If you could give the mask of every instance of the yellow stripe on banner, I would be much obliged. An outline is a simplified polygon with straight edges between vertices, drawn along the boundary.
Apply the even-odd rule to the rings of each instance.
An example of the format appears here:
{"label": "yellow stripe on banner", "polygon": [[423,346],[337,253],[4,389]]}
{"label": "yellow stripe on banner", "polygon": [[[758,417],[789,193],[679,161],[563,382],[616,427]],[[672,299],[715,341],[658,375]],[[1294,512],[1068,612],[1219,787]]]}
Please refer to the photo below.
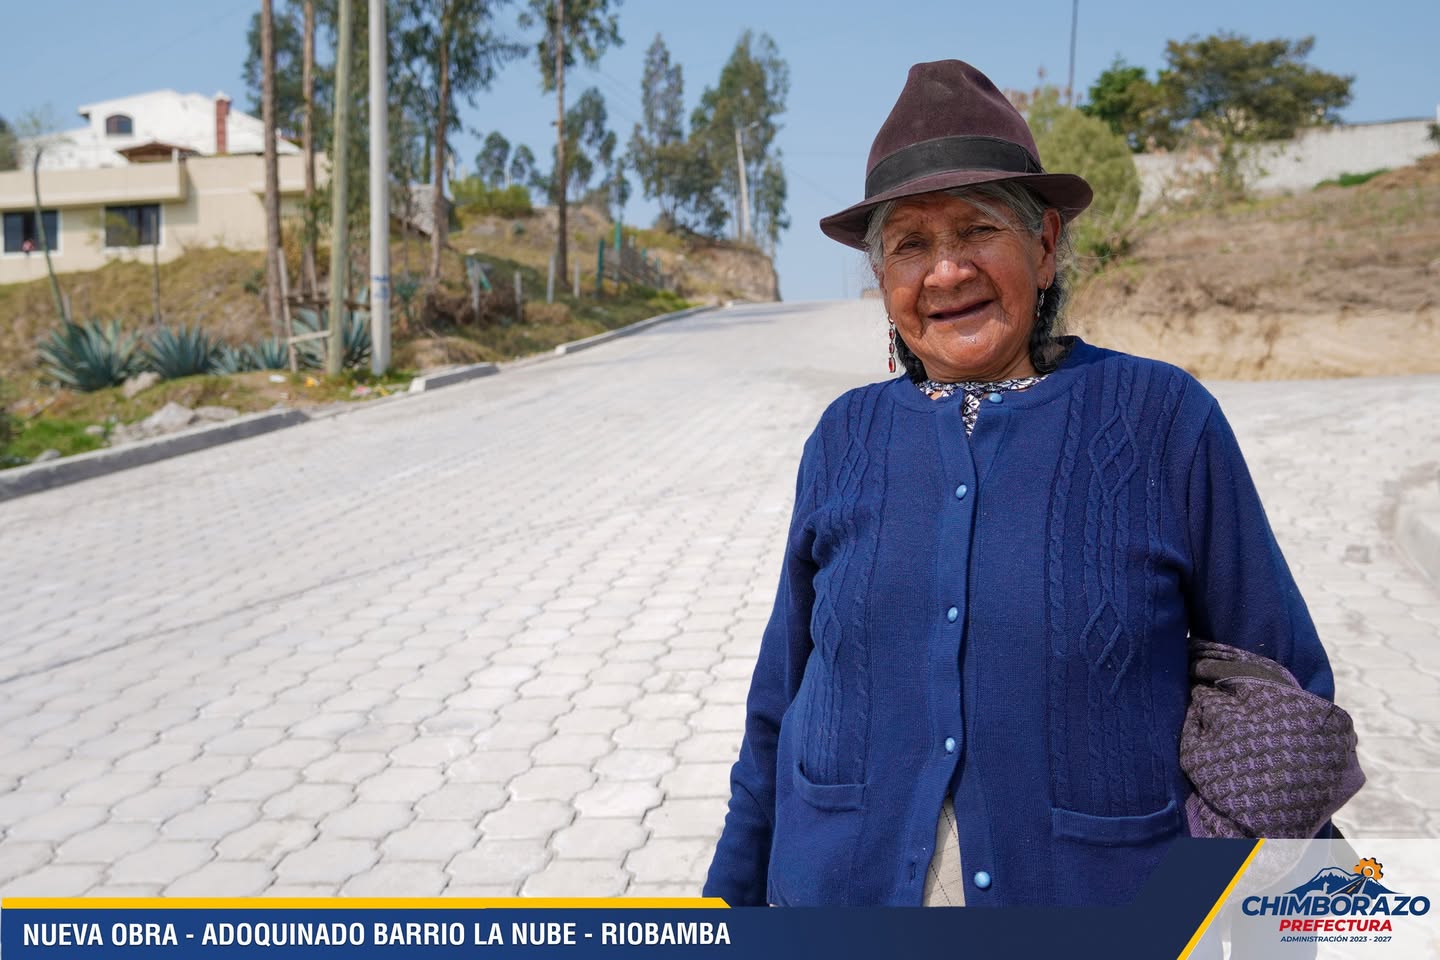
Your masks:
{"label": "yellow stripe on banner", "polygon": [[0,910],[42,909],[417,909],[636,909],[675,908],[696,909],[729,908],[722,898],[442,898],[280,898],[43,898],[7,897],[0,901]]}
{"label": "yellow stripe on banner", "polygon": [[1214,904],[1200,926],[1180,954],[1178,960],[1186,960],[1198,944],[1224,904],[1266,841],[1262,838],[1257,840],[1252,850]]}

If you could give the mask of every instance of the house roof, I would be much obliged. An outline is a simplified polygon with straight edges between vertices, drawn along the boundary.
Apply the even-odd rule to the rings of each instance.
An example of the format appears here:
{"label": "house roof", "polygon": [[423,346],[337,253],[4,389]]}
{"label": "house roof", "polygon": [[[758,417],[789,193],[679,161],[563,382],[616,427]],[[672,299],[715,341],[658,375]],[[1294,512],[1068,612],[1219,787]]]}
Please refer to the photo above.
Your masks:
{"label": "house roof", "polygon": [[[260,119],[236,110],[223,93],[210,96],[166,89],[80,105],[78,112],[88,125],[42,138],[46,151],[40,164],[45,168],[104,167],[128,164],[127,152],[155,142],[203,156],[217,154],[217,100],[226,102],[226,154],[263,153],[264,128]],[[119,115],[130,118],[129,133],[106,133],[106,119]],[[280,138],[278,148],[280,153],[299,153],[299,146]]]}

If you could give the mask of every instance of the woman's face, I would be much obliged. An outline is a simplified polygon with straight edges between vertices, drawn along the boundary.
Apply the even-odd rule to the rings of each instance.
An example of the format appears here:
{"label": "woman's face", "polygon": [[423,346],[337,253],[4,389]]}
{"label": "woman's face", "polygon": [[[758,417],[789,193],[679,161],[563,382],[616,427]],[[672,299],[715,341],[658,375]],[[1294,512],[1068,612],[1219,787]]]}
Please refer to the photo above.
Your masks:
{"label": "woman's face", "polygon": [[1003,203],[994,202],[999,215],[988,214],[962,198],[939,192],[910,198],[897,205],[882,228],[882,258],[877,277],[889,315],[901,337],[923,363],[929,378],[944,381],[993,381],[1035,374],[1028,349],[1039,289],[1048,287],[1054,278],[1056,241],[1061,227],[1058,212],[1047,209],[1039,237],[1032,235]]}

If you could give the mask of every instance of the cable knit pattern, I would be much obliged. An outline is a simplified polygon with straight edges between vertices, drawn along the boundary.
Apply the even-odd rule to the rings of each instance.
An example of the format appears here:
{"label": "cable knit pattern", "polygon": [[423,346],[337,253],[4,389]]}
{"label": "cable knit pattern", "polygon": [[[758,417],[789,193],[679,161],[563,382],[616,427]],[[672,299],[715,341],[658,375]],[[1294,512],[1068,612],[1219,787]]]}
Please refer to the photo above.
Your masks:
{"label": "cable knit pattern", "polygon": [[803,762],[808,775],[817,783],[853,783],[864,779],[864,752],[868,720],[869,686],[868,645],[857,641],[863,627],[864,599],[868,591],[869,565],[875,554],[873,529],[863,529],[857,520],[861,515],[878,513],[878,503],[883,497],[883,476],[871,479],[871,458],[865,446],[875,397],[857,392],[848,396],[845,413],[847,440],[820,507],[825,515],[819,526],[829,534],[816,548],[825,556],[816,577],[816,599],[812,613],[817,689],[805,727]]}
{"label": "cable knit pattern", "polygon": [[1212,397],[1182,370],[1077,343],[1060,367],[1031,388],[987,397],[967,438],[960,395],[931,401],[904,378],[852,390],[830,406],[805,446],[775,607],[761,642],[728,814],[704,891],[734,904],[920,904],[944,800],[952,799],[968,905],[1121,903],[1133,896],[1186,824],[1184,807],[1191,788],[1180,766],[1179,745],[1189,694],[1187,638],[1193,632],[1272,658],[1320,699],[1333,695],[1329,664],[1269,528],[1236,442]]}

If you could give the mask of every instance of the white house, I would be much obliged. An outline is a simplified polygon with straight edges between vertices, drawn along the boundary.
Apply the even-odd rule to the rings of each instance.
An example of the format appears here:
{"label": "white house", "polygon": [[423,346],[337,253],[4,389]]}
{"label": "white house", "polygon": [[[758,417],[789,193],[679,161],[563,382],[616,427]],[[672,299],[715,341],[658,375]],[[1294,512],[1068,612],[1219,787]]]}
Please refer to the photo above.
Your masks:
{"label": "white house", "polygon": [[[35,148],[43,145],[41,169],[99,168],[121,166],[134,162],[138,156],[167,160],[173,150],[192,156],[262,153],[264,127],[258,118],[233,110],[230,98],[221,92],[212,97],[199,94],[162,90],[83,105],[77,111],[86,121],[85,127],[24,140],[21,144],[22,165],[28,167]],[[279,140],[279,153],[299,154],[301,149],[288,141]]]}
{"label": "white house", "polygon": [[[263,250],[266,240],[264,207],[263,126],[258,119],[232,110],[229,97],[186,94],[165,90],[81,106],[86,127],[21,142],[22,169],[0,174],[0,220],[3,224],[3,243],[0,247],[0,284],[45,277],[42,233],[57,272],[87,271],[130,256],[170,261],[196,245],[245,250]],[[279,140],[282,216],[297,215],[303,192],[303,155],[294,143]],[[39,147],[41,210],[37,219],[30,164]],[[317,176],[323,184],[329,164],[317,157]]]}

